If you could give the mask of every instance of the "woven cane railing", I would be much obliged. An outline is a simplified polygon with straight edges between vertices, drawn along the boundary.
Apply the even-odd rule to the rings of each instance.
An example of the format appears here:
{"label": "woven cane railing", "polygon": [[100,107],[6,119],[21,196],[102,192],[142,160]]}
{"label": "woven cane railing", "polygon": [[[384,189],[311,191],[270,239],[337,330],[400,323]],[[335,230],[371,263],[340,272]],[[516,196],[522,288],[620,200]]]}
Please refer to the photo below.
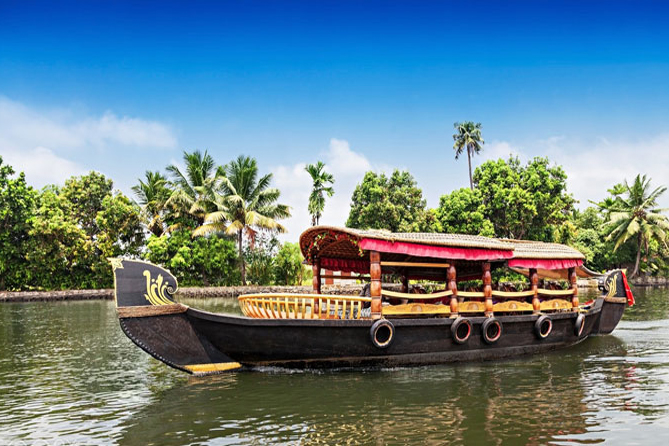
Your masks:
{"label": "woven cane railing", "polygon": [[368,297],[333,295],[267,293],[263,294],[242,295],[238,298],[242,313],[248,317],[270,319],[367,319],[371,317],[371,313],[368,307],[372,299]]}

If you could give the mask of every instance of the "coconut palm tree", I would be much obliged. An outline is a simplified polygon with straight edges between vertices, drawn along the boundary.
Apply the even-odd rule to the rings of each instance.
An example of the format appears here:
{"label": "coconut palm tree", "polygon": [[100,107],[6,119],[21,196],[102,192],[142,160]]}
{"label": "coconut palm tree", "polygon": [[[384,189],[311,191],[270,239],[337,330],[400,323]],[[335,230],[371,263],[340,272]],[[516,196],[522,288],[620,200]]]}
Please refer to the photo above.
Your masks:
{"label": "coconut palm tree", "polygon": [[308,208],[309,212],[312,217],[312,226],[319,224],[319,220],[325,207],[325,193],[330,197],[334,195],[334,190],[330,185],[334,184],[334,179],[333,175],[324,171],[325,165],[323,162],[319,161],[315,164],[308,164],[305,169],[311,177],[313,182],[312,189],[309,199]]}
{"label": "coconut palm tree", "polygon": [[618,193],[615,199],[601,203],[600,207],[608,214],[608,225],[610,232],[606,240],[615,240],[614,250],[616,250],[629,239],[636,238],[637,252],[635,264],[631,277],[636,276],[639,272],[642,247],[648,254],[650,241],[656,240],[666,246],[667,232],[669,228],[669,219],[662,213],[667,210],[657,208],[657,199],[668,189],[663,186],[658,187],[651,191],[650,186],[651,179],[644,175],[637,175],[631,187],[625,180],[622,188],[614,189]]}
{"label": "coconut palm tree", "polygon": [[216,167],[214,159],[206,151],[202,153],[197,150],[191,153],[184,152],[183,158],[185,165],[185,172],[181,172],[178,166],[174,165],[167,166],[167,170],[171,175],[173,179],[174,190],[167,202],[168,206],[172,207],[179,216],[189,215],[194,218],[196,227],[201,226],[204,222],[206,214],[216,209],[214,204],[215,192],[218,186],[218,178],[216,174]]}
{"label": "coconut palm tree", "polygon": [[171,190],[167,186],[167,180],[160,172],[145,171],[146,182],[138,178],[139,184],[132,187],[142,209],[142,217],[146,226],[150,232],[157,236],[161,236],[164,231],[164,215],[166,208],[166,203],[171,194]]}
{"label": "coconut palm tree", "polygon": [[240,155],[237,159],[224,166],[219,167],[217,175],[221,183],[215,198],[212,202],[216,209],[212,212],[207,213],[203,224],[193,232],[194,236],[200,236],[215,232],[223,232],[237,237],[241,271],[242,283],[246,284],[246,270],[243,255],[243,238],[245,233],[253,240],[257,231],[264,230],[283,233],[287,229],[276,220],[290,217],[290,208],[285,205],[276,203],[280,196],[279,189],[269,187],[272,177],[272,173],[259,178],[256,159]]}
{"label": "coconut palm tree", "polygon": [[453,148],[455,152],[456,161],[466,148],[468,158],[470,187],[473,191],[473,185],[471,161],[472,155],[481,153],[484,142],[481,133],[481,123],[475,123],[470,121],[466,121],[461,123],[457,122],[454,125],[456,132],[453,136],[454,142]]}

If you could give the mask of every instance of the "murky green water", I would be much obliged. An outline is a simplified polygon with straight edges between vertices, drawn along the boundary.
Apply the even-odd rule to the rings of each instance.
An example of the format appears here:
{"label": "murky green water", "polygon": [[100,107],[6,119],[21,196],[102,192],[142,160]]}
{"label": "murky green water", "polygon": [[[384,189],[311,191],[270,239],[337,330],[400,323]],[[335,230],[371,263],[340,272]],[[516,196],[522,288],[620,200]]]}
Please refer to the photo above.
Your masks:
{"label": "murky green water", "polygon": [[[567,444],[579,443],[636,444],[665,444],[669,439],[669,289],[636,290],[637,306],[627,313],[614,335],[592,339],[561,352],[495,363],[481,363],[402,369],[337,372],[308,372],[269,370],[237,373],[195,379],[162,365],[135,347],[120,331],[112,301],[55,303],[5,304],[0,307],[0,444],[117,444],[121,445],[244,444]],[[236,303],[217,300],[186,302],[206,309],[235,311]]]}

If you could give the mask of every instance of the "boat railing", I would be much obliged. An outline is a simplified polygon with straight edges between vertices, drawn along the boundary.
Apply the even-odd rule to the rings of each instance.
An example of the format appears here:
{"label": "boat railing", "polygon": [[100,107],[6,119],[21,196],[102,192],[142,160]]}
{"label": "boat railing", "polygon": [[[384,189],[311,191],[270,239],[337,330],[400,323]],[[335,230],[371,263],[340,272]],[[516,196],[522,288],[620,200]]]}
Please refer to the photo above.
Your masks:
{"label": "boat railing", "polygon": [[243,295],[238,298],[242,313],[247,317],[270,319],[366,319],[371,317],[369,306],[372,298],[360,296],[313,294],[279,293],[259,294]]}
{"label": "boat railing", "polygon": [[[340,295],[282,293],[259,294],[243,295],[238,298],[242,313],[248,317],[268,319],[367,319],[371,317],[369,306],[371,297]],[[396,316],[421,313],[427,315],[436,315],[447,316],[451,314],[482,314],[486,312],[485,293],[477,291],[457,291],[457,302],[453,302],[450,307],[445,300],[446,305],[425,302],[431,300],[453,297],[453,292],[449,290],[428,294],[405,293],[387,290],[382,290],[382,295],[387,298],[398,299],[407,299],[408,303],[397,305],[383,305],[383,315]],[[495,302],[492,306],[493,313],[511,313],[569,311],[573,310],[572,302],[567,298],[574,295],[574,289],[560,290],[537,289],[538,302],[527,302],[535,296],[534,290],[518,291],[492,291],[492,297]]]}

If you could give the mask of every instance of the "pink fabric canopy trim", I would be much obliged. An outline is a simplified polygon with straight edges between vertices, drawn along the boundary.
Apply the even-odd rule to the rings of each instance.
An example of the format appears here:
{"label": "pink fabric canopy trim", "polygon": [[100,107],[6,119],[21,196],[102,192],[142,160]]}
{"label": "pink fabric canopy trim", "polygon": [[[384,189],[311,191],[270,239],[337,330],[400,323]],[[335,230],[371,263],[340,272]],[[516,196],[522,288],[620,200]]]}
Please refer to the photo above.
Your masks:
{"label": "pink fabric canopy trim", "polygon": [[414,255],[412,256],[476,261],[483,260],[491,260],[510,259],[513,255],[513,250],[499,250],[472,248],[463,248],[440,246],[431,246],[405,242],[393,242],[382,240],[364,238],[359,243],[360,248],[364,250],[370,250],[388,253]]}
{"label": "pink fabric canopy trim", "polygon": [[369,261],[364,260],[344,259],[330,258],[324,257],[320,259],[320,264],[321,268],[328,269],[334,271],[353,272],[363,274],[369,274],[370,268]]}
{"label": "pink fabric canopy trim", "polygon": [[508,267],[531,268],[536,268],[552,270],[564,269],[581,266],[584,262],[579,259],[512,259],[508,261]]}

